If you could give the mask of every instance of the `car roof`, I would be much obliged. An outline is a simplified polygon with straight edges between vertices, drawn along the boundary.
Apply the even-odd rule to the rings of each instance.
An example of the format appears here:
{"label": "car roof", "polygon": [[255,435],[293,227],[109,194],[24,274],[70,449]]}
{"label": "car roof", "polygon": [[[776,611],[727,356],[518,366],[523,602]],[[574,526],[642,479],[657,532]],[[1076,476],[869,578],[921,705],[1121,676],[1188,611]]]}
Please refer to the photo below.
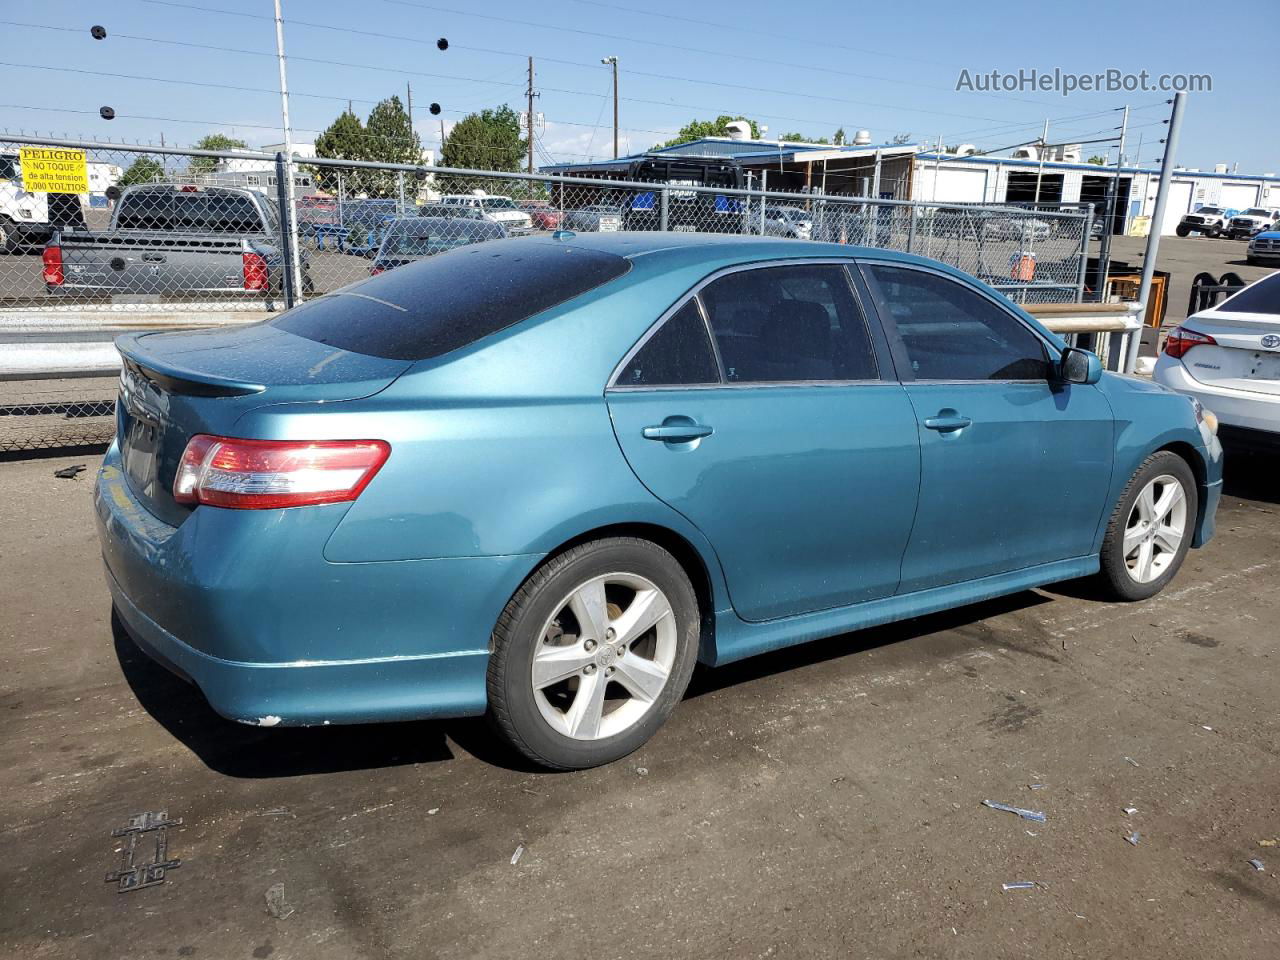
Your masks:
{"label": "car roof", "polygon": [[959,271],[942,263],[902,252],[846,244],[819,242],[805,240],[729,234],[646,231],[582,232],[562,230],[550,235],[494,241],[511,244],[569,244],[580,248],[615,254],[635,261],[652,257],[678,261],[682,265],[701,263],[731,265],[778,259],[864,258],[925,265],[961,276]]}

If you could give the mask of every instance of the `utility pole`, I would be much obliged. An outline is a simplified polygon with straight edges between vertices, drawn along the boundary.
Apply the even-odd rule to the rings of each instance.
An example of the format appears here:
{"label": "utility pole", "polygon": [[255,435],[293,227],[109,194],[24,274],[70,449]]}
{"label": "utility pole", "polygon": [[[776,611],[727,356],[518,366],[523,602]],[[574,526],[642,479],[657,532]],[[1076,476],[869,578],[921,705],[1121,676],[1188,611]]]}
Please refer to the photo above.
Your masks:
{"label": "utility pole", "polygon": [[1037,208],[1040,202],[1041,188],[1042,179],[1045,160],[1045,154],[1048,148],[1048,141],[1047,141],[1049,125],[1049,120],[1046,118],[1040,140],[1039,159],[1039,163],[1033,209]]}
{"label": "utility pole", "polygon": [[[1174,166],[1186,96],[1185,92],[1176,92],[1174,98],[1165,145],[1155,206],[1146,245],[1138,299],[1144,306],[1148,303],[1157,260],[1161,228]],[[1141,342],[1141,329],[1131,338],[1124,368],[1125,372],[1131,372],[1135,369]]]}
{"label": "utility pole", "polygon": [[618,59],[615,55],[601,59],[602,64],[611,66],[612,70],[613,104],[613,155],[616,160],[619,155],[619,110],[618,87]]}
{"label": "utility pole", "polygon": [[527,173],[532,174],[534,161],[534,99],[536,95],[534,89],[534,63],[531,55],[528,59],[527,103],[526,124],[527,148]]}
{"label": "utility pole", "polygon": [[281,6],[281,0],[274,0],[275,27],[282,107],[282,119],[286,162],[284,166],[287,180],[286,191],[288,211],[280,211],[282,224],[286,224],[290,234],[288,246],[291,252],[291,277],[294,303],[301,301],[301,275],[296,224],[293,167],[293,152],[291,126],[289,116],[289,104]]}
{"label": "utility pole", "polygon": [[[412,95],[411,84],[407,82],[406,87],[407,96],[406,109],[410,131],[410,136],[411,142],[414,135],[414,127],[412,101]],[[418,162],[421,158],[417,157],[414,162]]]}
{"label": "utility pole", "polygon": [[1123,109],[1115,176],[1109,181],[1103,221],[1103,232],[1100,240],[1097,288],[1099,303],[1104,299],[1109,266],[1120,172],[1123,165],[1129,108],[1127,104]]}

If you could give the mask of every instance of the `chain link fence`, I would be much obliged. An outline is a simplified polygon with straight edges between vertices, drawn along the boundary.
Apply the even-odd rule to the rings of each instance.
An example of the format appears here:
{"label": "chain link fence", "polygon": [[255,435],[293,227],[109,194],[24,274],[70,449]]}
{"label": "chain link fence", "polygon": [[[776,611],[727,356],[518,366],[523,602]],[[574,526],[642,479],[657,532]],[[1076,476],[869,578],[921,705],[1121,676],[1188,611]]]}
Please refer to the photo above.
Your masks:
{"label": "chain link fence", "polygon": [[[44,140],[34,144],[66,155],[88,192],[64,193],[35,190],[22,166],[33,141],[0,138],[0,342],[9,351],[25,344],[44,318],[75,317],[79,329],[117,329],[122,317],[150,323],[192,325],[213,314],[252,321],[354,282],[461,245],[549,232],[672,231],[766,236],[898,250],[942,261],[978,277],[1018,303],[1070,302],[1080,300],[1090,225],[1088,213],[874,199],[832,192],[789,192],[682,183],[630,181],[310,159],[241,151],[220,152]],[[76,398],[74,380],[52,397],[32,380],[20,398],[13,383],[4,385],[13,401],[0,406],[0,451],[59,445],[78,428],[97,424],[97,439],[110,438],[109,406],[97,395]],[[0,378],[21,376],[0,366]]]}

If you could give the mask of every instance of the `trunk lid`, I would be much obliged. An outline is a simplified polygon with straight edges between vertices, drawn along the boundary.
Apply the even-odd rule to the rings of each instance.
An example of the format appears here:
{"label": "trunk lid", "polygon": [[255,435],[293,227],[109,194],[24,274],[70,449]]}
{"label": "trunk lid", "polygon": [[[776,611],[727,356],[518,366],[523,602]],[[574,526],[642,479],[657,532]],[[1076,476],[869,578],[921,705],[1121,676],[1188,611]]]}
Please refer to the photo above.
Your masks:
{"label": "trunk lid", "polygon": [[339,349],[295,335],[268,324],[256,324],[230,329],[126,335],[116,342],[122,357],[121,387],[117,409],[117,439],[128,484],[156,516],[168,524],[179,525],[191,509],[173,501],[172,486],[178,463],[189,439],[198,433],[235,436],[235,423],[249,410],[279,403],[316,403],[358,399],[381,391],[412,365],[410,361],[392,360]]}
{"label": "trunk lid", "polygon": [[1191,317],[1185,324],[1186,329],[1211,336],[1217,344],[1196,346],[1184,355],[1181,361],[1194,379],[1208,385],[1280,396],[1280,316],[1210,311]]}

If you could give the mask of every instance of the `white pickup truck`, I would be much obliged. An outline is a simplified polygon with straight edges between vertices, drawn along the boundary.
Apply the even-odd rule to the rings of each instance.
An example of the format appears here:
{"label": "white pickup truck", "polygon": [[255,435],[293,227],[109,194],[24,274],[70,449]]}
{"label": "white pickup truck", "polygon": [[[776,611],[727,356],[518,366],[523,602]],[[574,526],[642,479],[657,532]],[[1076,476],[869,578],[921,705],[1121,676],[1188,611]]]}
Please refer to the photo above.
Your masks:
{"label": "white pickup truck", "polygon": [[1270,229],[1280,220],[1280,211],[1256,207],[1247,209],[1231,218],[1228,227],[1228,233],[1232,239],[1248,239],[1262,231]]}
{"label": "white pickup truck", "polygon": [[18,153],[11,151],[0,152],[0,254],[41,247],[46,244],[57,226],[84,227],[84,219],[78,196],[70,194],[51,194],[24,190]]}
{"label": "white pickup truck", "polygon": [[1192,233],[1199,233],[1212,238],[1220,237],[1227,232],[1228,212],[1219,206],[1203,206],[1196,210],[1183,216],[1175,231],[1178,237],[1185,237]]}

